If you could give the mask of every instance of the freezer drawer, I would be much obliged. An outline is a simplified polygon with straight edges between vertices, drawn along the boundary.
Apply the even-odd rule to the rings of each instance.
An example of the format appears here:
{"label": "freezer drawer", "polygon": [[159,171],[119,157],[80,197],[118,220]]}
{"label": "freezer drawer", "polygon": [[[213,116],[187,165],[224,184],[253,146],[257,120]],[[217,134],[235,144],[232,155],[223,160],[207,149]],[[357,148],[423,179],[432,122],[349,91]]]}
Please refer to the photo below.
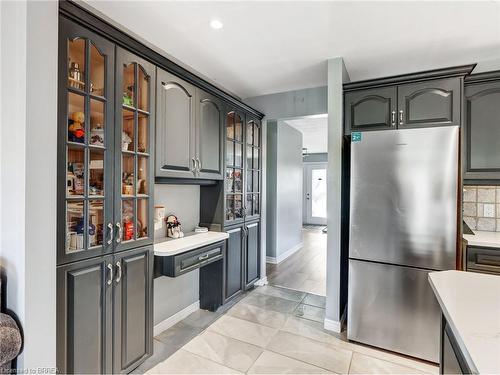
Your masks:
{"label": "freezer drawer", "polygon": [[348,323],[347,330],[348,339],[438,363],[441,311],[428,282],[428,271],[414,268],[361,261],[350,259],[349,264]]}

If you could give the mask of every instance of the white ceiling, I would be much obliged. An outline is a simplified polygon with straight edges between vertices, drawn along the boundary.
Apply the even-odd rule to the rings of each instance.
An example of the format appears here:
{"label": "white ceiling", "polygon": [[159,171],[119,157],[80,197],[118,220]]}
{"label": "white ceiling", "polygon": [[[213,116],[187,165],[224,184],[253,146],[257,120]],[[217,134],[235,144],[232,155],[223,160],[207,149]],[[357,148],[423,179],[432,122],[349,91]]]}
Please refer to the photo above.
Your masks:
{"label": "white ceiling", "polygon": [[307,148],[308,153],[327,153],[327,115],[322,116],[317,116],[306,118],[295,119],[282,121],[300,131],[303,135],[303,148]]}
{"label": "white ceiling", "polygon": [[[490,1],[386,1],[357,2],[349,1],[218,1],[116,1],[86,0],[90,5],[138,35],[222,86],[243,98],[259,95],[309,87],[326,86],[327,72],[326,59],[333,57],[343,57],[352,81],[475,62],[479,62],[489,67],[500,68],[500,2]],[[225,26],[220,31],[209,28],[210,19],[220,19]]]}

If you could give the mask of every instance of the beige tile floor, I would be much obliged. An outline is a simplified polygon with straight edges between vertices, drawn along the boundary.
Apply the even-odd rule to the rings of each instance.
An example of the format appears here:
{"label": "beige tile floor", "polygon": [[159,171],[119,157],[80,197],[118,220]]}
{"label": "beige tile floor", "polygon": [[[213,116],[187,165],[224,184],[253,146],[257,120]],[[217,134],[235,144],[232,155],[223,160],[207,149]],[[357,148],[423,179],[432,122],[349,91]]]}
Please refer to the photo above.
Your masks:
{"label": "beige tile floor", "polygon": [[326,295],[326,248],[327,234],[322,232],[322,226],[315,229],[309,227],[302,230],[303,236],[303,247],[278,265],[268,263],[266,267],[266,273],[269,284],[302,291],[322,296]]}
{"label": "beige tile floor", "polygon": [[[197,312],[182,322],[177,328],[165,331],[154,340],[159,345],[167,345],[158,349],[165,352],[166,359],[161,361],[148,370],[146,374],[284,374],[305,374],[328,373],[352,374],[438,374],[438,367],[431,364],[347,341],[342,335],[336,335],[324,330],[321,323],[317,321],[317,311],[311,315],[301,315],[298,307],[308,302],[314,305],[308,305],[322,311],[325,298],[304,293],[270,286],[256,288],[224,313]],[[173,349],[172,341],[176,334],[185,337],[186,343]],[[191,331],[187,333],[188,327],[192,327]]]}

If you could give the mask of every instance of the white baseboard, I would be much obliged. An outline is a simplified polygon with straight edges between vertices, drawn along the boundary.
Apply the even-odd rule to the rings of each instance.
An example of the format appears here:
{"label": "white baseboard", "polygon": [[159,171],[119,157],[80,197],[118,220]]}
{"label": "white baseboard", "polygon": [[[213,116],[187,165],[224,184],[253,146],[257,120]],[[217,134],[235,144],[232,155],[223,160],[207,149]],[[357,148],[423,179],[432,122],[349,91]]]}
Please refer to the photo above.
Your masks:
{"label": "white baseboard", "polygon": [[280,263],[292,255],[303,247],[303,243],[301,242],[288,250],[277,257],[274,257],[266,256],[266,262],[269,263],[274,264],[278,264]]}
{"label": "white baseboard", "polygon": [[324,320],[324,328],[327,330],[332,331],[337,333],[341,333],[345,320],[346,316],[346,311],[345,309],[340,319],[340,321],[331,320],[326,318]]}
{"label": "white baseboard", "polygon": [[196,311],[200,308],[200,304],[199,300],[181,310],[168,318],[159,323],[154,326],[154,336],[156,336],[165,330],[169,328],[185,318],[192,313]]}
{"label": "white baseboard", "polygon": [[264,286],[268,284],[268,280],[266,275],[265,277],[260,279],[257,281],[256,281],[254,285],[259,286]]}

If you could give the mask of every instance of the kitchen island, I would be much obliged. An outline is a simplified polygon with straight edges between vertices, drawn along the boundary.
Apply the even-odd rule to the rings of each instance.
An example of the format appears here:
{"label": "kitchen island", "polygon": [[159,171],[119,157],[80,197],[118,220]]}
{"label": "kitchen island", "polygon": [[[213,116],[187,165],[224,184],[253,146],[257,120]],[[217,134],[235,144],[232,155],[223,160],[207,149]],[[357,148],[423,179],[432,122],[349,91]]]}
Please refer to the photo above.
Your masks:
{"label": "kitchen island", "polygon": [[500,373],[500,276],[458,271],[444,271],[429,273],[429,281],[443,312],[440,352],[440,373],[467,373],[496,374]]}

